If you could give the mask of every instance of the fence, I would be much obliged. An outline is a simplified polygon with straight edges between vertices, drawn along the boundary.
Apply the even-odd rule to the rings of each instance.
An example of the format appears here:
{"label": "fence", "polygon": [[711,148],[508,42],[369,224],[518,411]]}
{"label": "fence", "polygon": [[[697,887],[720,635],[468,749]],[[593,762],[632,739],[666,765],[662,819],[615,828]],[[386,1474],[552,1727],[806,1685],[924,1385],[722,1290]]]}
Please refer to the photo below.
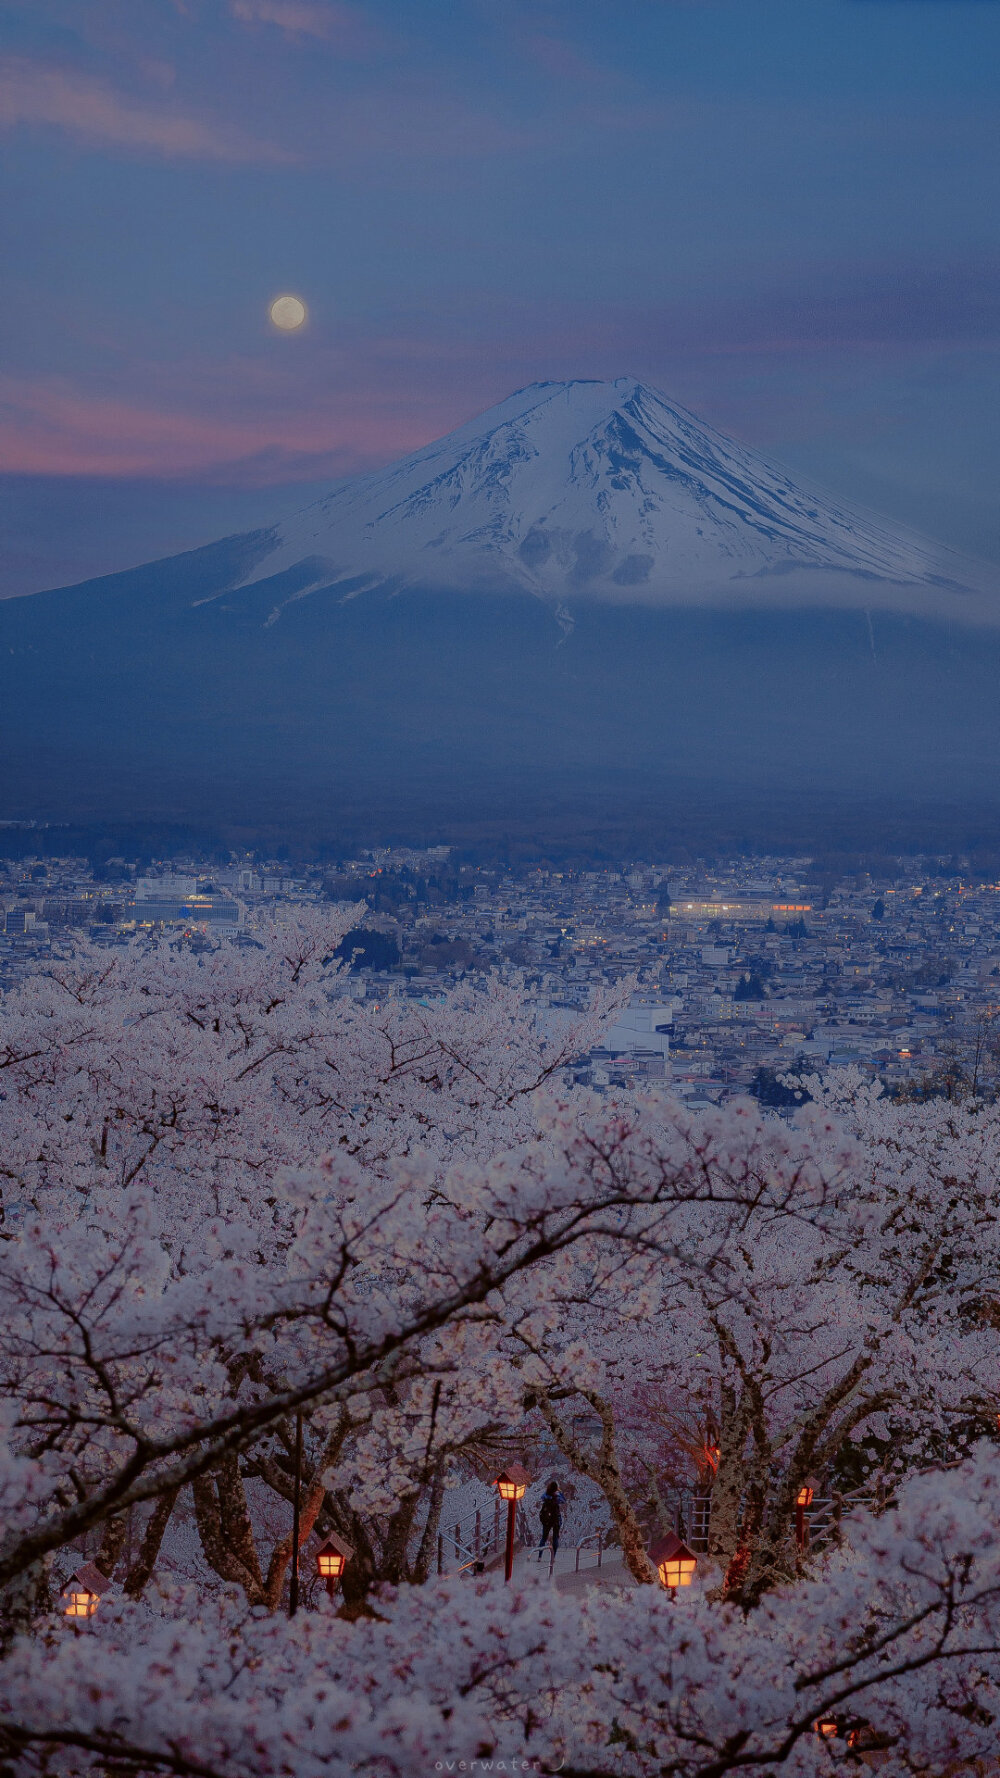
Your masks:
{"label": "fence", "polygon": [[[676,1490],[668,1494],[664,1503],[667,1509],[667,1523],[643,1524],[648,1540],[671,1529],[697,1554],[708,1552],[711,1517],[711,1495],[690,1490]],[[815,1497],[805,1513],[806,1541],[809,1548],[821,1549],[839,1541],[841,1523],[852,1511],[877,1505],[878,1495],[869,1488]]]}
{"label": "fence", "polygon": [[[507,1520],[506,1509],[497,1499],[492,1515],[480,1509],[439,1532],[437,1543],[437,1571],[438,1575],[474,1570],[486,1571],[501,1564],[505,1556]],[[575,1551],[575,1571],[579,1573],[582,1557],[592,1552],[596,1557],[595,1567],[601,1568],[605,1552],[616,1536],[612,1526],[606,1525],[585,1535],[575,1544],[564,1540],[563,1547]],[[537,1540],[537,1532],[527,1512],[519,1504],[516,1519],[516,1537],[518,1546],[533,1548]],[[550,1573],[553,1567],[550,1550]]]}
{"label": "fence", "polygon": [[[507,1510],[497,1496],[492,1516],[480,1509],[450,1527],[440,1529],[437,1542],[437,1574],[452,1573],[481,1564],[488,1569],[503,1559],[506,1544]],[[519,1504],[516,1510],[516,1538],[522,1544],[533,1542],[529,1519]]]}
{"label": "fence", "polygon": [[[491,1515],[481,1509],[439,1532],[437,1543],[437,1571],[439,1575],[477,1568],[490,1569],[503,1561],[506,1541],[506,1509],[497,1498]],[[711,1495],[690,1490],[675,1490],[665,1498],[666,1523],[644,1524],[648,1542],[670,1528],[698,1555],[708,1551],[711,1516]],[[870,1490],[862,1490],[815,1497],[805,1515],[808,1548],[819,1550],[839,1541],[841,1522],[855,1510],[876,1505],[876,1495]],[[596,1548],[596,1567],[602,1566],[604,1552],[617,1536],[611,1526],[603,1526],[573,1544],[568,1542],[563,1546],[576,1550],[575,1569],[580,1570],[581,1554]],[[537,1536],[525,1508],[517,1506],[516,1534],[519,1545],[532,1547]]]}

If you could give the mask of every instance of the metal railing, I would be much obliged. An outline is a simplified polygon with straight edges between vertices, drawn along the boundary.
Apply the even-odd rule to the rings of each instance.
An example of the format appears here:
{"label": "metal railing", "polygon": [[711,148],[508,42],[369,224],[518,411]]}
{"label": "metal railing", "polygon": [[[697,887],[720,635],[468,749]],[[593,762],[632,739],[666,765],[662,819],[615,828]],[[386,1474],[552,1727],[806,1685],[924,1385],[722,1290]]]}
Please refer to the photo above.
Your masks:
{"label": "metal railing", "polygon": [[711,1509],[711,1496],[703,1492],[685,1488],[668,1491],[664,1499],[665,1513],[663,1518],[639,1517],[647,1543],[671,1530],[685,1542],[694,1553],[704,1553],[708,1550]]}
{"label": "metal railing", "polygon": [[605,1526],[581,1540],[575,1547],[575,1572],[580,1572],[580,1561],[581,1553],[592,1545],[596,1541],[597,1555],[596,1568],[601,1569],[604,1550],[614,1534],[612,1527]]}
{"label": "metal railing", "polygon": [[[437,1575],[472,1570],[482,1572],[503,1560],[506,1542],[507,1514],[497,1497],[492,1518],[480,1508],[453,1525],[440,1529],[437,1541]],[[533,1542],[530,1524],[524,1509],[519,1504],[516,1516],[517,1541],[523,1545]]]}
{"label": "metal railing", "polygon": [[877,1494],[869,1489],[860,1489],[845,1493],[835,1493],[828,1497],[815,1497],[805,1514],[807,1536],[806,1548],[821,1549],[839,1541],[842,1521],[854,1511],[871,1507],[877,1504]]}
{"label": "metal railing", "polygon": [[[671,1528],[697,1555],[708,1551],[712,1501],[709,1493],[678,1489],[666,1497],[667,1523],[642,1522],[648,1540]],[[855,1511],[876,1506],[880,1497],[875,1490],[863,1488],[847,1492],[815,1497],[805,1513],[806,1547],[818,1551],[840,1540],[841,1523]]]}
{"label": "metal railing", "polygon": [[[480,1509],[449,1526],[440,1529],[437,1541],[437,1574],[484,1572],[503,1562],[506,1543],[506,1512],[497,1500],[492,1516]],[[562,1540],[562,1548],[574,1551],[574,1572],[580,1572],[581,1555],[596,1549],[596,1567],[602,1567],[604,1553],[614,1539],[614,1528],[607,1524],[586,1535],[575,1544]],[[517,1541],[520,1548],[534,1549],[539,1539],[526,1510],[518,1505],[516,1522]],[[555,1567],[550,1544],[548,1545],[550,1575]]]}
{"label": "metal railing", "polygon": [[[506,1538],[506,1511],[497,1498],[492,1514],[481,1508],[438,1532],[436,1565],[438,1574],[484,1572],[503,1562]],[[839,1541],[842,1521],[854,1511],[878,1504],[873,1490],[861,1489],[815,1497],[805,1515],[807,1548],[817,1552]],[[643,1525],[649,1539],[671,1528],[699,1555],[708,1551],[712,1496],[692,1490],[678,1490],[666,1501],[669,1524]],[[574,1572],[580,1572],[581,1556],[596,1548],[598,1569],[602,1566],[604,1553],[615,1537],[614,1528],[608,1524],[588,1534],[574,1544],[563,1539],[563,1547],[575,1551]],[[520,1548],[534,1548],[538,1537],[523,1506],[518,1505],[516,1521],[517,1541]],[[555,1566],[550,1549],[549,1573]]]}

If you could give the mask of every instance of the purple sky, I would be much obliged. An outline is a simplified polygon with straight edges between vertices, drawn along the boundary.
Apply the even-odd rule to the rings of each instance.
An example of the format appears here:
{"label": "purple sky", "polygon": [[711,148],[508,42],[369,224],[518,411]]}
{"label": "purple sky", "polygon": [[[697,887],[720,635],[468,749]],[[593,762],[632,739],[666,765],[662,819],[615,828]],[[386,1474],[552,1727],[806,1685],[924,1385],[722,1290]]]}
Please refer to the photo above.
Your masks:
{"label": "purple sky", "polygon": [[[815,481],[999,561],[1000,403],[999,0],[310,0],[7,0],[0,29],[0,121],[4,167],[0,484],[7,592],[76,579],[268,519],[311,494],[311,483],[379,464],[430,439],[526,382],[544,377],[639,375]],[[309,303],[309,327],[285,338],[268,326],[267,303],[285,289]]]}

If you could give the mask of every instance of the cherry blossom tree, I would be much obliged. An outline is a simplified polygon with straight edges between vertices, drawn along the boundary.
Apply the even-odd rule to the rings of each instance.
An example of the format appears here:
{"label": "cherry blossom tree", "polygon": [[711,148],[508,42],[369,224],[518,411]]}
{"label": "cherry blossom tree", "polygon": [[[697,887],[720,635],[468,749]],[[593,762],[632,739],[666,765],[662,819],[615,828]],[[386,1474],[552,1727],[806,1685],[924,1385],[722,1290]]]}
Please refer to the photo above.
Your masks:
{"label": "cherry blossom tree", "polygon": [[[996,1419],[996,1317],[993,1310],[1000,1232],[995,1186],[1000,1128],[993,1114],[956,1121],[939,1107],[890,1106],[872,1098],[855,1108],[851,1135],[822,1108],[801,1114],[795,1132],[749,1117],[740,1151],[721,1118],[701,1120],[697,1137],[712,1179],[731,1178],[736,1156],[742,1168],[745,1207],[723,1223],[713,1202],[692,1203],[688,1236],[693,1263],[675,1267],[658,1302],[644,1294],[638,1315],[626,1292],[604,1291],[589,1277],[555,1330],[531,1345],[541,1385],[525,1401],[542,1416],[565,1458],[604,1490],[635,1578],[652,1580],[637,1503],[655,1518],[667,1514],[659,1482],[686,1478],[710,1501],[709,1553],[722,1569],[725,1591],[749,1604],[796,1571],[795,1500],[814,1471],[847,1488],[881,1470],[886,1481],[907,1466],[958,1453]],[[648,1103],[633,1114],[646,1142],[657,1121],[675,1138],[691,1129],[686,1112]],[[778,1216],[764,1181],[782,1179]],[[582,1341],[591,1363],[582,1377],[577,1354]],[[580,1408],[591,1416],[592,1434],[579,1431]],[[817,1170],[828,1186],[817,1195]]]}
{"label": "cherry blossom tree", "polygon": [[199,1217],[207,1204],[226,1217],[262,1209],[255,1182],[336,1148],[375,1171],[417,1149],[443,1166],[465,1156],[484,1160],[532,1133],[531,1095],[592,1044],[630,986],[596,997],[590,1009],[553,1038],[540,1033],[516,985],[492,976],[483,990],[459,986],[430,1008],[406,999],[360,1003],[341,993],[343,966],[334,953],[356,910],[348,907],[268,929],[259,948],[221,944],[208,954],[153,941],[111,954],[81,943],[5,997],[0,1018],[0,1079],[4,1084],[3,1208],[7,1219],[29,1203],[39,1208],[38,1192],[90,1191],[99,1181],[122,1188],[141,1179],[163,1185]]}
{"label": "cherry blossom tree", "polygon": [[[14,1768],[117,1766],[218,1778],[253,1773],[412,1773],[490,1759],[587,1774],[721,1774],[745,1766],[820,1773],[853,1733],[878,1743],[892,1772],[978,1757],[987,1744],[998,1673],[996,1452],[946,1470],[995,1411],[997,1118],[988,1108],[898,1107],[820,1089],[792,1126],[746,1103],[694,1117],[662,1095],[615,1100],[566,1088],[562,1069],[599,1029],[604,1006],[549,1046],[513,986],[464,989],[433,1007],[355,1004],[340,995],[334,944],[353,911],[271,933],[267,950],[191,953],[146,945],[112,959],[80,950],[6,999],[0,1029],[5,1220],[0,1245],[0,1629],[0,1747]],[[697,1464],[698,1432],[711,1439],[712,1543],[691,1596],[669,1600],[655,1583],[581,1602],[537,1584],[502,1593],[494,1580],[436,1583],[430,1557],[444,1485],[493,1448],[542,1431],[604,1492],[635,1581],[653,1583],[640,1507],[666,1459]],[[811,1468],[846,1469],[851,1452],[882,1463],[890,1492],[885,1511],[848,1524],[844,1544],[804,1565],[790,1544],[794,1488]],[[354,1546],[346,1605],[283,1617],[295,1415],[306,1421],[302,1536],[338,1529]],[[61,1616],[52,1564],[92,1535],[124,1588],[82,1624]],[[191,1501],[204,1566],[168,1585],[157,1556],[177,1501]],[[122,1571],[123,1514],[141,1515],[141,1547]],[[579,1432],[580,1403],[598,1433]]]}
{"label": "cherry blossom tree", "polygon": [[34,1639],[21,1638],[0,1665],[0,1750],[17,1771],[42,1771],[56,1749],[64,1772],[111,1764],[196,1778],[373,1773],[395,1778],[426,1772],[562,1772],[581,1778],[712,1778],[752,1770],[816,1775],[863,1766],[865,1752],[878,1749],[878,1769],[895,1775],[991,1768],[1000,1698],[1000,1472],[993,1450],[961,1470],[911,1480],[901,1489],[896,1512],[854,1523],[849,1545],[815,1578],[769,1596],[753,1613],[712,1603],[698,1585],[672,1599],[658,1588],[569,1598],[535,1580],[509,1593],[494,1579],[385,1591],[376,1615],[349,1622],[325,1607],[288,1619],[250,1612],[237,1594],[207,1602],[181,1590],[142,1605],[124,1604],[80,1625],[52,1619]]}
{"label": "cherry blossom tree", "polygon": [[[493,977],[483,991],[457,990],[431,1009],[406,1001],[371,1006],[343,996],[337,945],[357,910],[345,908],[273,929],[257,949],[222,945],[208,955],[160,943],[137,945],[113,957],[86,945],[74,948],[5,999],[0,1025],[5,1235],[25,1230],[42,1243],[55,1228],[65,1266],[70,1229],[92,1231],[83,1262],[115,1292],[123,1271],[135,1271],[132,1218],[143,1217],[157,1257],[190,1291],[212,1259],[261,1270],[252,1287],[268,1302],[293,1237],[296,1216],[280,1198],[275,1180],[325,1150],[356,1160],[369,1180],[383,1179],[396,1160],[419,1152],[423,1195],[459,1157],[485,1159],[532,1132],[532,1094],[592,1039],[617,1001],[596,1004],[555,1042],[540,1036],[515,987]],[[253,1599],[276,1599],[287,1565],[287,1548],[263,1563],[254,1545],[243,1466],[228,1445],[193,1482],[204,1553],[224,1580],[239,1579]],[[280,1368],[242,1351],[240,1334],[229,1352],[220,1332],[212,1349],[223,1370],[214,1413],[241,1420],[248,1390],[282,1396]],[[443,1438],[425,1452],[401,1510],[409,1522],[426,1492],[439,1496],[444,1465],[470,1432],[444,1429],[445,1383],[436,1397]],[[345,1444],[387,1435],[383,1400],[381,1422],[356,1407],[335,1435],[320,1426],[314,1458],[322,1473]],[[276,1423],[255,1458],[256,1480],[288,1497],[290,1423]],[[148,1580],[176,1489],[165,1489],[128,1583],[134,1591]],[[120,1509],[108,1522],[100,1557],[112,1569],[124,1545],[125,1523]],[[399,1577],[401,1530],[387,1538],[392,1554],[374,1570]],[[412,1415],[412,1382],[397,1377],[391,1388],[409,1391],[405,1413]],[[101,1245],[105,1233],[122,1245],[112,1254]],[[165,1341],[182,1338],[168,1320]],[[355,1513],[353,1538],[366,1541]],[[202,1383],[209,1372],[192,1358]]]}

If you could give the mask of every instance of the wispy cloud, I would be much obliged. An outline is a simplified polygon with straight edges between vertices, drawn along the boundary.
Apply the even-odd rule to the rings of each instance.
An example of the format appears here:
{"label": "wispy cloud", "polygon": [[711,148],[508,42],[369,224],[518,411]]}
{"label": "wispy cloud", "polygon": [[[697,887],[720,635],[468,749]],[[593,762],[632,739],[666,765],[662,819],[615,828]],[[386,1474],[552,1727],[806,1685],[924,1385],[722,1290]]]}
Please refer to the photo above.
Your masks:
{"label": "wispy cloud", "polygon": [[290,163],[296,158],[281,147],[254,139],[239,130],[209,122],[160,101],[151,103],[123,93],[87,73],[15,57],[0,57],[0,129],[22,125],[51,127],[91,141],[173,157],[237,162]]}
{"label": "wispy cloud", "polygon": [[105,356],[101,374],[0,378],[0,472],[49,475],[190,478],[251,485],[359,472],[415,449],[536,377],[641,375],[764,444],[753,403],[775,406],[771,387],[792,388],[796,366],[866,362],[898,366],[909,376],[948,353],[975,354],[982,365],[1000,353],[1000,284],[996,259],[986,254],[961,261],[892,260],[851,267],[834,262],[802,268],[796,278],[759,279],[755,288],[651,303],[588,300],[586,295],[513,300],[509,295],[453,292],[433,306],[384,317],[377,329],[361,323],[324,324],[317,305],[315,326],[296,343],[248,335],[241,347],[178,349],[171,357]]}
{"label": "wispy cloud", "polygon": [[[0,473],[109,477],[227,475],[236,470],[235,480],[276,482],[305,471],[331,475],[353,473],[408,452],[440,431],[434,418],[373,398],[369,391],[354,391],[337,401],[328,398],[311,411],[292,404],[285,412],[267,414],[248,401],[248,411],[222,411],[193,397],[187,406],[119,395],[101,396],[66,379],[0,377]],[[240,382],[240,367],[233,368],[233,381]]]}
{"label": "wispy cloud", "polygon": [[549,31],[532,30],[519,39],[518,46],[527,59],[556,81],[588,86],[597,85],[622,85],[622,78],[615,71],[587,54],[576,44],[566,38]]}
{"label": "wispy cloud", "polygon": [[364,57],[382,45],[381,35],[358,10],[332,0],[230,0],[230,14],[244,25],[271,25],[291,39],[316,39],[333,44],[341,54]]}

